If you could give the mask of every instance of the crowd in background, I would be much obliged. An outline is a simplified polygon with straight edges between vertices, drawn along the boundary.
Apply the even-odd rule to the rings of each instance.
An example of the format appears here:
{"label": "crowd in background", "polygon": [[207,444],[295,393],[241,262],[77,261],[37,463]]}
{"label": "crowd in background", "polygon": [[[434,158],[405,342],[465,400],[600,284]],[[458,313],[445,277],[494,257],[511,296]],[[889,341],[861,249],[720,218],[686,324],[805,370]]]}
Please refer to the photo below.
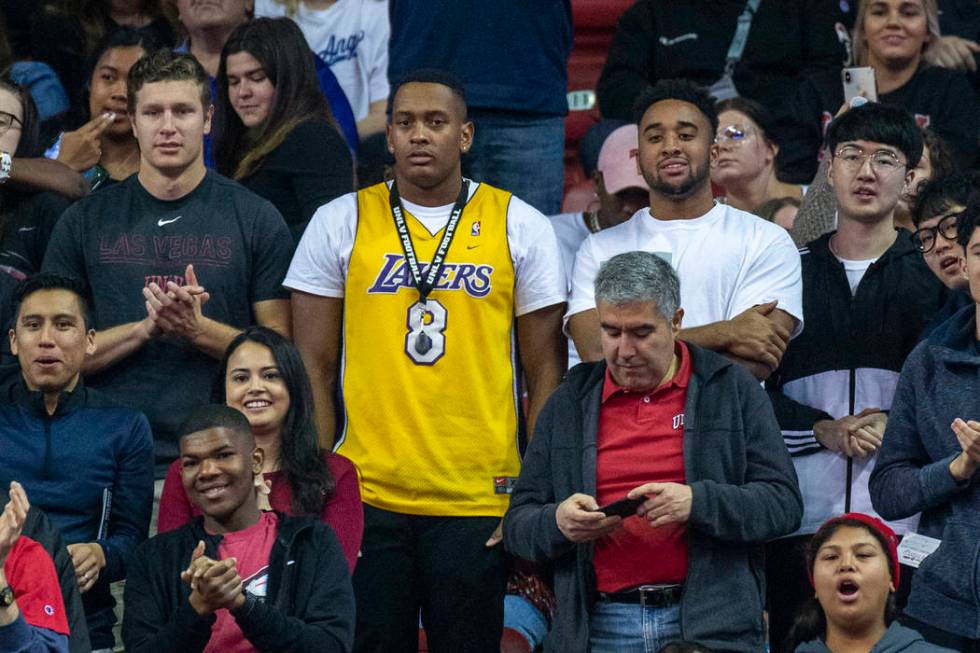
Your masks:
{"label": "crowd in background", "polygon": [[[143,0],[0,0],[0,320],[10,335],[0,347],[0,485],[10,494],[0,518],[0,651],[450,651],[875,652],[980,651],[980,398],[980,175],[980,4],[972,0]],[[587,16],[615,13],[587,107],[576,106],[569,76]]]}

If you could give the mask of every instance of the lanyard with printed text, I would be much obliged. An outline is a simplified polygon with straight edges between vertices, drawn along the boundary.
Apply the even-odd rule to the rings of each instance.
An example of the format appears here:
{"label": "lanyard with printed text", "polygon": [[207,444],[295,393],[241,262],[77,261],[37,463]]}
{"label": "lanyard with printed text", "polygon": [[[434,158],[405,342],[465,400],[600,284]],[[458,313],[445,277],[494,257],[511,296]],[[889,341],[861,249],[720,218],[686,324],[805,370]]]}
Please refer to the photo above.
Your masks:
{"label": "lanyard with printed text", "polygon": [[438,281],[443,269],[446,257],[467,200],[469,181],[463,178],[460,192],[453,207],[442,238],[423,279],[423,276],[403,212],[396,182],[393,181],[390,191],[390,205],[397,232],[410,270],[412,283],[418,290],[421,304],[425,304],[426,300]]}

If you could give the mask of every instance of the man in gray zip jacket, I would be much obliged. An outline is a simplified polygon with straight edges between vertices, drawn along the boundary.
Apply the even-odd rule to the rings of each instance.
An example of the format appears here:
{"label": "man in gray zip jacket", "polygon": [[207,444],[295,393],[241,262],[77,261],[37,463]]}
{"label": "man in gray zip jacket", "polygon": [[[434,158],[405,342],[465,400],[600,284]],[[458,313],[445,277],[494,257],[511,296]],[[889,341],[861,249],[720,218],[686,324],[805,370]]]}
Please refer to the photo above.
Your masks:
{"label": "man in gray zip jacket", "polygon": [[[577,366],[550,398],[538,420],[504,523],[504,544],[515,556],[553,563],[557,611],[545,651],[611,651],[639,641],[656,649],[672,639],[694,640],[717,651],[756,653],[764,648],[764,541],[796,530],[802,517],[802,502],[794,470],[765,392],[745,369],[715,353],[675,340],[683,317],[677,276],[668,264],[652,253],[630,252],[613,257],[600,268],[595,285],[605,361]],[[640,500],[621,511],[598,506],[623,498]],[[640,623],[655,623],[650,633]]]}

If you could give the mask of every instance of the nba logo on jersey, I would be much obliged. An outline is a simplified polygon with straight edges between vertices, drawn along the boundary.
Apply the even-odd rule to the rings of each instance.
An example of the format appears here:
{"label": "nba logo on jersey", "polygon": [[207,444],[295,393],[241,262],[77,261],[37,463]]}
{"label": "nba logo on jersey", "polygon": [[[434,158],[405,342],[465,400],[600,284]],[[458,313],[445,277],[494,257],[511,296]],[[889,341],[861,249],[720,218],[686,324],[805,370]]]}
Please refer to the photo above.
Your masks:
{"label": "nba logo on jersey", "polygon": [[471,226],[471,236],[480,236],[481,225],[480,221],[474,221]]}

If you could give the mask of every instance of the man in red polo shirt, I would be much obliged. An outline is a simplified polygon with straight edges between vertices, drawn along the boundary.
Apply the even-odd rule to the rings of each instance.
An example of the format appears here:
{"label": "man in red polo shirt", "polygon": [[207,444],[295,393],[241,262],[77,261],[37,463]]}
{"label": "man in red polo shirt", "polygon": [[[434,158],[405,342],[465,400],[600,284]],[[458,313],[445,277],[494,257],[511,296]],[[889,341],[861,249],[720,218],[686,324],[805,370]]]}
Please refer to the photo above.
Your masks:
{"label": "man in red polo shirt", "polygon": [[[551,561],[555,569],[556,618],[545,649],[549,651],[589,650],[593,651],[656,650],[675,639],[691,640],[719,651],[756,652],[764,648],[763,602],[764,541],[794,531],[802,516],[802,503],[795,473],[765,392],[745,369],[716,353],[676,340],[683,318],[678,277],[670,265],[651,252],[630,252],[610,258],[600,269],[594,284],[605,361],[577,366],[549,400],[539,417],[504,524],[505,545],[513,554],[536,561]],[[608,506],[626,499],[633,504]]]}

